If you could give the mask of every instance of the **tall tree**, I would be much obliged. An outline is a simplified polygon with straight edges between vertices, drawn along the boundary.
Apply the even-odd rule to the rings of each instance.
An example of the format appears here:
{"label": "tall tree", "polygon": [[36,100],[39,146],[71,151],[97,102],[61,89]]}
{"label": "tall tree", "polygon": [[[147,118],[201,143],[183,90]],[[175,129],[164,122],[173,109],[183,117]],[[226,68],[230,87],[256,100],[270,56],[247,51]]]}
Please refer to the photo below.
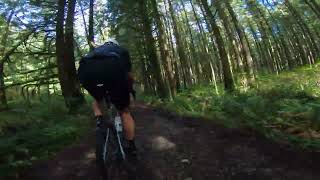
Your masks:
{"label": "tall tree", "polygon": [[170,97],[175,96],[176,92],[176,88],[173,75],[173,70],[172,65],[170,60],[169,55],[168,47],[166,41],[166,33],[164,27],[164,26],[161,20],[159,11],[158,9],[156,0],[151,0],[151,5],[153,10],[158,31],[158,38],[161,56],[164,67],[165,73],[168,80],[168,82],[170,89],[169,93]]}
{"label": "tall tree", "polygon": [[89,27],[88,38],[90,49],[91,52],[94,48],[94,0],[90,0],[89,9]]}
{"label": "tall tree", "polygon": [[172,19],[173,33],[176,41],[177,49],[181,65],[182,70],[183,80],[185,88],[192,84],[191,79],[189,76],[190,73],[188,72],[189,70],[188,61],[183,44],[181,35],[178,29],[178,21],[175,14],[171,0],[166,0],[168,5],[171,18]]}
{"label": "tall tree", "polygon": [[246,35],[243,28],[239,22],[237,17],[229,1],[225,1],[225,4],[228,11],[230,15],[234,26],[238,35],[240,41],[241,47],[241,53],[244,59],[244,63],[245,71],[247,75],[250,82],[252,83],[254,80],[255,79],[254,74],[254,68],[252,55],[251,55],[249,43]]}
{"label": "tall tree", "polygon": [[200,60],[198,53],[195,51],[197,51],[195,37],[193,33],[192,27],[190,21],[190,17],[189,17],[186,9],[185,2],[182,0],[180,0],[180,4],[182,5],[182,12],[184,16],[184,20],[185,20],[184,24],[186,27],[187,31],[187,35],[188,35],[190,39],[188,44],[190,49],[192,60],[191,64],[195,64],[192,66],[195,72],[194,75],[194,80],[197,84],[198,81],[200,81],[201,71],[201,58]]}
{"label": "tall tree", "polygon": [[62,93],[64,97],[66,105],[71,111],[75,110],[80,104],[84,103],[84,99],[83,95],[80,90],[80,85],[77,78],[75,65],[74,48],[74,40],[73,36],[74,32],[73,29],[74,17],[74,13],[76,0],[69,0],[67,10],[68,8],[66,22],[64,27],[64,19],[66,0],[59,0],[58,3],[57,19],[56,30],[56,49],[58,69],[58,75],[61,87]]}
{"label": "tall tree", "polygon": [[4,110],[8,108],[7,99],[6,97],[4,77],[4,67],[5,63],[8,63],[9,61],[10,56],[12,56],[18,48],[20,46],[25,43],[29,38],[35,31],[36,27],[32,30],[23,31],[18,34],[17,39],[18,39],[13,45],[9,46],[9,42],[10,28],[11,24],[15,24],[12,21],[13,17],[15,14],[15,10],[11,10],[9,14],[8,13],[8,17],[5,21],[5,27],[4,32],[1,38],[0,45],[0,110]]}
{"label": "tall tree", "polygon": [[302,31],[302,32],[305,36],[310,48],[313,58],[313,60],[318,57],[320,57],[320,51],[318,47],[313,34],[303,18],[301,16],[294,6],[292,5],[290,1],[286,0],[284,1],[289,10],[297,22]]}
{"label": "tall tree", "polygon": [[304,1],[312,10],[317,16],[320,20],[320,4],[319,6],[315,0],[304,0]]}
{"label": "tall tree", "polygon": [[164,82],[161,72],[160,64],[158,59],[156,50],[154,36],[153,38],[152,31],[151,21],[149,18],[148,14],[149,12],[146,6],[147,4],[146,0],[139,0],[138,3],[138,7],[141,13],[140,18],[141,16],[143,32],[145,37],[146,42],[144,43],[148,44],[146,46],[147,59],[151,62],[150,63],[152,70],[153,75],[156,82],[156,87],[161,98],[166,98],[168,94]]}
{"label": "tall tree", "polygon": [[0,110],[6,109],[8,108],[6,94],[5,90],[4,77],[4,64],[5,58],[4,60],[6,46],[7,44],[7,40],[9,33],[9,29],[11,21],[12,18],[14,14],[14,10],[12,10],[9,15],[5,22],[6,23],[3,36],[1,37],[0,54],[1,59],[0,62]]}
{"label": "tall tree", "polygon": [[260,10],[256,1],[254,0],[247,0],[246,2],[248,6],[249,11],[252,13],[254,18],[257,23],[258,30],[261,35],[261,45],[264,50],[260,52],[264,53],[261,56],[267,57],[265,59],[266,63],[268,66],[269,71],[274,72],[279,72],[279,70],[277,66],[277,61],[280,59],[277,59],[277,53],[273,47],[270,36],[271,36],[268,30],[268,28],[266,22],[263,18],[263,15]]}
{"label": "tall tree", "polygon": [[210,24],[218,47],[219,57],[221,61],[222,66],[223,78],[224,82],[224,86],[227,91],[233,91],[235,87],[234,86],[234,82],[232,76],[231,70],[230,69],[230,65],[225,47],[225,45],[223,39],[221,35],[220,29],[216,22],[214,15],[209,7],[208,2],[205,0],[201,0],[201,5],[203,6],[204,10],[210,21]]}

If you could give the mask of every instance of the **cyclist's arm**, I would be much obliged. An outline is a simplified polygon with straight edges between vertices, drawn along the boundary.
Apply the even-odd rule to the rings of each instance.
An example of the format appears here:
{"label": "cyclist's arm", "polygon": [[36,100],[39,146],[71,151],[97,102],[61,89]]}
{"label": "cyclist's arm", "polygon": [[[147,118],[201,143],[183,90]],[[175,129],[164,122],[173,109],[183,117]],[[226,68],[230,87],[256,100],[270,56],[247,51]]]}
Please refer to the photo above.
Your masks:
{"label": "cyclist's arm", "polygon": [[126,50],[125,49],[123,56],[124,54],[124,59],[126,67],[126,70],[128,74],[128,79],[133,82],[134,82],[134,76],[132,72],[132,65],[130,56],[128,51]]}
{"label": "cyclist's arm", "polygon": [[134,76],[132,70],[132,66],[130,56],[128,51],[125,51],[124,54],[124,59],[126,63],[126,68],[128,80],[130,91],[134,98],[135,98],[135,91],[133,87],[134,81],[135,81]]}

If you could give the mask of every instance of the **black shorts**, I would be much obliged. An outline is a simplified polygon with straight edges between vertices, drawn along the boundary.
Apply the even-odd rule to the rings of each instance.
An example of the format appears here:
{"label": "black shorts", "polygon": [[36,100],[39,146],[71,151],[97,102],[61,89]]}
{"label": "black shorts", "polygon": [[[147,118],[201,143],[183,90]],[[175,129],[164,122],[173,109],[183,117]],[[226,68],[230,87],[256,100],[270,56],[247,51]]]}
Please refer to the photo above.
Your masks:
{"label": "black shorts", "polygon": [[111,102],[119,111],[123,110],[128,107],[129,107],[130,103],[130,88],[128,88],[128,83],[124,81],[122,82],[118,82],[114,84],[110,85],[111,84],[83,84],[83,86],[96,101],[100,102],[104,100],[106,100],[107,96],[109,96]]}
{"label": "black shorts", "polygon": [[130,88],[128,80],[128,73],[120,60],[112,57],[107,58],[102,58],[84,59],[80,61],[80,66],[78,70],[78,74],[79,80],[82,85],[89,93],[92,96],[99,102],[100,102],[106,98],[107,93],[110,98],[111,103],[115,105],[118,110],[122,110],[128,107],[130,103]]}

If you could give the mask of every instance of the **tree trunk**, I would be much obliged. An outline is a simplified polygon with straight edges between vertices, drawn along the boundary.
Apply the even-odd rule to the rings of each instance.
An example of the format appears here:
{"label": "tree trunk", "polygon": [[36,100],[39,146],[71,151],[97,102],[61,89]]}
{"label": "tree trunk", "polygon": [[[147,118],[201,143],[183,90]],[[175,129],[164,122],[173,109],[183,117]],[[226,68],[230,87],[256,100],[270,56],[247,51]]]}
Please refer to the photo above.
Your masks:
{"label": "tree trunk", "polygon": [[93,9],[94,5],[94,0],[90,0],[89,9],[89,27],[88,38],[90,49],[91,52],[94,48],[94,13]]}
{"label": "tree trunk", "polygon": [[[288,45],[287,44],[285,34],[288,31],[286,26],[282,26],[282,29],[279,24],[274,17],[272,13],[268,8],[267,6],[266,9],[267,10],[269,15],[274,23],[279,33],[278,34],[279,37],[273,37],[280,40],[279,45],[281,47],[282,51],[282,60],[286,63],[285,66],[290,70],[294,68],[294,60],[292,59],[290,49]],[[273,34],[272,28],[270,27],[271,34]],[[279,40],[274,40],[277,41]]]}
{"label": "tree trunk", "polygon": [[320,21],[320,6],[314,1],[316,0],[304,0],[305,2],[316,15],[319,19]]}
{"label": "tree trunk", "polygon": [[297,32],[297,28],[296,28],[293,26],[292,25],[291,31],[292,31],[291,33],[293,34],[293,38],[295,41],[296,48],[298,48],[298,50],[301,62],[302,62],[301,65],[305,65],[309,63],[308,57],[308,53],[306,48],[309,47],[305,44],[307,44],[307,42],[303,42],[304,38],[302,38],[299,36],[299,32]]}
{"label": "tree trunk", "polygon": [[152,28],[148,13],[146,6],[146,1],[144,0],[139,0],[138,3],[141,14],[142,23],[143,27],[143,32],[145,37],[146,43],[147,58],[150,62],[151,67],[154,78],[155,79],[157,88],[160,98],[166,98],[168,94],[167,93],[164,82],[162,77],[160,65],[156,52],[155,41],[152,34]]}
{"label": "tree trunk", "polygon": [[[176,91],[180,90],[182,88],[181,83],[181,77],[180,75],[181,73],[183,78],[184,76],[183,70],[179,69],[178,66],[180,59],[179,59],[175,48],[174,47],[173,40],[173,36],[172,32],[173,32],[171,25],[170,19],[168,18],[164,18],[164,20],[166,24],[166,30],[167,36],[168,34],[167,40],[169,43],[170,48],[172,52],[171,52],[170,56],[171,60],[171,67],[173,67],[174,73],[175,86]],[[169,13],[167,5],[164,0],[165,6],[165,16],[168,17],[169,17]],[[183,79],[182,81],[184,82]]]}
{"label": "tree trunk", "polygon": [[61,87],[62,93],[64,97],[66,105],[69,109],[71,111],[75,110],[78,106],[84,103],[84,98],[80,90],[80,85],[77,79],[75,64],[74,51],[73,26],[74,18],[75,0],[70,0],[68,4],[68,10],[66,22],[65,33],[64,30],[64,9],[66,4],[65,0],[58,0],[58,8],[56,30],[56,49],[58,69],[58,75]]}
{"label": "tree trunk", "polygon": [[[209,25],[211,24],[210,21],[206,15],[204,8],[200,4],[200,9],[204,17],[206,28],[208,31],[209,29],[209,33],[203,33],[203,39],[205,43],[208,47],[208,52],[212,51],[212,53],[211,55],[213,55],[212,60],[212,62],[209,62],[209,66],[206,67],[212,67],[211,66],[211,64],[213,64],[213,68],[211,68],[211,72],[212,76],[215,74],[219,81],[221,82],[223,81],[221,63],[219,56],[217,44],[212,32],[212,27]],[[209,38],[211,41],[211,46],[210,46],[209,42]],[[207,55],[210,55],[209,52]],[[202,23],[200,23],[201,25],[202,27]],[[212,70],[216,70],[214,71],[212,71]],[[202,29],[204,29],[203,27]],[[216,71],[217,73],[215,73]]]}
{"label": "tree trunk", "polygon": [[188,73],[189,69],[187,61],[187,56],[186,56],[182,41],[182,39],[179,32],[177,24],[178,24],[176,17],[174,13],[173,7],[171,1],[172,0],[167,0],[169,7],[169,11],[171,16],[173,29],[173,33],[176,41],[178,54],[179,54],[180,61],[183,69],[182,69],[184,81],[185,88],[193,83],[191,83],[190,73]]}
{"label": "tree trunk", "polygon": [[5,110],[8,108],[7,102],[5,89],[4,78],[3,68],[4,66],[4,62],[0,62],[0,111]]}
{"label": "tree trunk", "polygon": [[2,110],[6,110],[8,107],[6,95],[5,89],[4,78],[4,64],[6,53],[5,54],[7,43],[10,27],[11,21],[14,14],[14,10],[11,10],[11,11],[7,19],[6,20],[6,27],[5,27],[3,36],[1,37],[0,56],[0,111]]}
{"label": "tree trunk", "polygon": [[173,69],[171,65],[169,54],[166,41],[166,34],[163,23],[162,23],[158,9],[156,0],[152,0],[151,3],[152,3],[152,7],[155,17],[155,21],[157,26],[158,32],[158,39],[160,50],[161,57],[163,62],[164,66],[165,73],[168,80],[169,88],[171,88],[167,90],[171,90],[169,92],[170,99],[171,98],[176,95],[176,88],[173,76]]}
{"label": "tree trunk", "polygon": [[237,47],[240,46],[237,44],[237,40],[235,36],[234,35],[233,29],[230,26],[231,23],[230,23],[222,3],[220,2],[222,1],[215,1],[215,4],[213,4],[217,9],[218,14],[222,22],[227,38],[229,41],[228,46],[231,53],[231,58],[233,63],[235,63],[234,67],[234,71],[237,72],[242,72],[242,63],[240,54]]}
{"label": "tree trunk", "polygon": [[258,28],[261,34],[261,40],[263,49],[262,53],[263,52],[267,62],[269,70],[270,70],[273,72],[279,72],[278,66],[276,65],[278,61],[278,60],[275,56],[278,54],[275,52],[270,39],[267,26],[257,5],[257,2],[254,0],[248,0],[247,3],[248,6],[250,11],[253,15],[254,18],[257,23]]}
{"label": "tree trunk", "polygon": [[316,42],[315,43],[314,37],[305,21],[304,20],[293,6],[288,0],[285,0],[285,4],[286,4],[289,10],[297,22],[302,31],[302,32],[305,36],[307,40],[310,47],[310,52],[311,50],[314,59],[320,56],[320,52]]}
{"label": "tree trunk", "polygon": [[230,68],[230,66],[225,48],[224,49],[225,45],[223,39],[221,35],[220,30],[216,23],[215,18],[209,7],[207,0],[201,0],[203,8],[204,8],[205,12],[208,17],[210,21],[211,27],[212,29],[216,40],[221,61],[223,70],[224,82],[225,89],[228,91],[233,91],[234,89],[234,84],[231,71]]}
{"label": "tree trunk", "polygon": [[[260,16],[263,20],[263,24],[270,35],[271,38],[269,40],[270,46],[273,53],[276,57],[274,59],[274,63],[278,70],[279,71],[283,70],[283,66],[280,65],[284,63],[282,62],[287,58],[284,51],[285,51],[281,45],[281,44],[278,39],[280,38],[276,37],[272,26],[266,17],[265,13],[261,10],[260,5],[259,6],[256,2],[256,5],[258,12]],[[272,15],[271,18],[272,20]]]}
{"label": "tree trunk", "polygon": [[[217,93],[218,91],[217,86],[216,75],[215,70],[213,66],[213,60],[212,56],[209,55],[209,52],[208,41],[205,34],[203,25],[202,24],[200,21],[199,15],[196,12],[194,5],[194,4],[192,0],[188,1],[190,2],[193,14],[196,21],[197,26],[200,32],[197,36],[200,43],[200,47],[199,47],[201,51],[201,61],[202,59],[201,66],[202,73],[201,80],[199,81],[206,82],[206,79],[209,79],[209,83],[211,81],[215,86]],[[215,48],[212,48],[214,53],[215,59],[219,59],[216,56]]]}
{"label": "tree trunk", "polygon": [[249,83],[253,83],[254,79],[255,81],[254,70],[253,59],[250,52],[249,43],[246,37],[246,35],[243,28],[240,24],[233,9],[228,1],[226,1],[225,4],[228,11],[231,17],[233,23],[235,27],[237,33],[239,37],[241,46],[241,53],[244,59],[244,68],[247,75],[247,77],[249,81]]}
{"label": "tree trunk", "polygon": [[192,66],[195,72],[195,77],[194,77],[196,84],[199,80],[200,82],[201,72],[201,62],[200,64],[201,59],[199,57],[197,52],[196,51],[195,41],[194,36],[192,32],[191,26],[188,15],[187,14],[186,8],[183,0],[180,0],[180,4],[181,3],[184,16],[185,21],[184,23],[186,24],[187,32],[188,33],[190,38],[190,42],[189,42],[192,59],[191,64],[195,64]]}

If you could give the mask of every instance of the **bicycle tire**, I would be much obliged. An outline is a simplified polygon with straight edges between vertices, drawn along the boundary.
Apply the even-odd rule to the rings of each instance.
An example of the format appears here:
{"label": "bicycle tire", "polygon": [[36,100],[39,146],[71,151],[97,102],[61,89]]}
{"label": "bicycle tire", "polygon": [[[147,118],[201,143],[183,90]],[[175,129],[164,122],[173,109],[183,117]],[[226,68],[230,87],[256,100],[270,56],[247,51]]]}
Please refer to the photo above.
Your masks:
{"label": "bicycle tire", "polygon": [[110,180],[112,179],[114,175],[112,170],[113,161],[115,161],[116,145],[114,141],[114,133],[113,133],[111,128],[110,128],[103,130],[101,129],[96,131],[96,160],[98,168],[99,173],[103,180]]}
{"label": "bicycle tire", "polygon": [[96,153],[95,151],[96,159],[96,163],[99,173],[103,180],[105,180],[107,179],[107,175],[104,170],[105,170],[105,165],[103,156],[103,152],[105,141],[106,134],[104,130],[99,128],[97,128],[96,131]]}
{"label": "bicycle tire", "polygon": [[[119,135],[116,131],[115,127],[111,125],[106,127],[109,127],[104,129],[97,129],[96,134],[96,160],[99,172],[102,180],[111,180],[119,176],[121,171],[126,170],[129,180],[138,180],[136,172],[136,168],[130,163],[129,163],[123,148],[123,144],[124,138],[122,132]],[[116,116],[117,112],[115,108],[112,105],[108,113],[110,121],[108,122],[114,122],[112,118]]]}
{"label": "bicycle tire", "polygon": [[[118,171],[125,171],[129,180],[140,180],[139,176],[138,178],[137,168],[138,160],[137,160],[134,162],[128,159],[132,157],[129,157],[124,151],[124,155],[122,154],[120,149],[123,149],[123,143],[125,139],[124,140],[123,134],[115,134],[115,136],[116,136],[120,135],[119,139],[117,139],[116,144],[118,149],[117,153],[117,157],[119,165],[117,167],[119,168]],[[118,138],[117,136],[116,138]]]}

